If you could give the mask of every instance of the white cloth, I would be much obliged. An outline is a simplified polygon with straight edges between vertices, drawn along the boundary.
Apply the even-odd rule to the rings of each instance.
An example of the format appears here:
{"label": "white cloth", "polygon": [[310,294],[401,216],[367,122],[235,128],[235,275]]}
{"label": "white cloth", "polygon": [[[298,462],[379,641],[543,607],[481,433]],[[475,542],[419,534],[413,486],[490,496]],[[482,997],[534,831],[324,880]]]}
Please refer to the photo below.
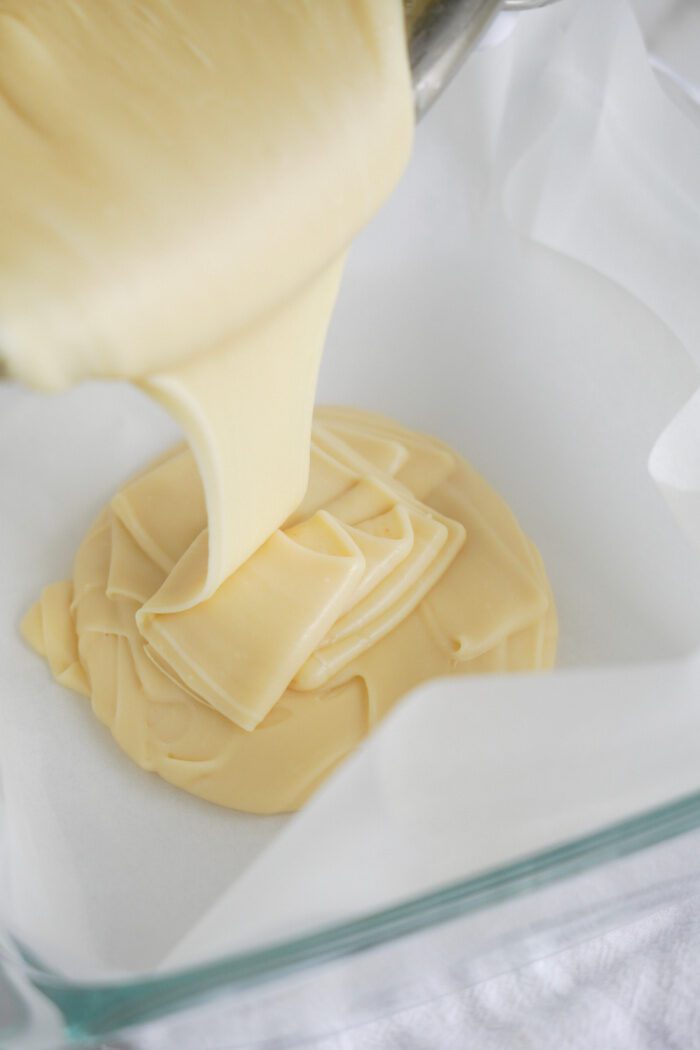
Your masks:
{"label": "white cloth", "polygon": [[694,1050],[700,1043],[700,896],[665,908],[642,920],[466,990],[311,1044],[314,1050]]}

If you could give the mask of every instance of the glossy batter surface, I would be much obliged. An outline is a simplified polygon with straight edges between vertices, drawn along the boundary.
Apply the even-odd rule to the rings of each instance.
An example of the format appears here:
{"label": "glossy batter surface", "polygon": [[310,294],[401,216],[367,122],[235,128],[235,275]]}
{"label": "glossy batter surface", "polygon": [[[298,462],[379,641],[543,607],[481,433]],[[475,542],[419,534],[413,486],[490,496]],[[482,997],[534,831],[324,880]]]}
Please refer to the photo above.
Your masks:
{"label": "glossy batter surface", "polygon": [[409,688],[436,675],[551,667],[557,627],[553,601],[540,558],[503,502],[471,467],[440,443],[375,415],[344,409],[321,409],[316,412],[312,443],[310,484],[300,508],[208,599],[182,615],[159,611],[172,606],[188,573],[188,560],[207,524],[202,487],[191,452],[179,446],[118,493],[88,533],[77,554],[72,580],[49,586],[22,625],[26,638],[46,657],[57,680],[90,697],[95,715],[108,725],[118,743],[139,765],[202,797],[227,806],[261,813],[294,810]]}

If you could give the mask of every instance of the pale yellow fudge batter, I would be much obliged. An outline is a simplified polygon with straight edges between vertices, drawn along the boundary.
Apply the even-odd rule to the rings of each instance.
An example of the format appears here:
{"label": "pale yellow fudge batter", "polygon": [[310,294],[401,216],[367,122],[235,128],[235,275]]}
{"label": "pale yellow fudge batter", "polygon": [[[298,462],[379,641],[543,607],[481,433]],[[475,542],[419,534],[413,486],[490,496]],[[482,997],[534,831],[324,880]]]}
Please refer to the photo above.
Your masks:
{"label": "pale yellow fudge batter", "polygon": [[171,614],[207,520],[203,492],[191,451],[179,446],[118,493],[89,531],[77,554],[72,581],[50,585],[24,621],[25,636],[47,659],[57,680],[90,697],[95,715],[108,725],[118,743],[139,765],[204,798],[232,807],[262,813],[295,809],[411,686],[436,675],[551,667],[555,655],[556,619],[553,600],[540,557],[504,503],[472,468],[439,442],[376,415],[345,409],[319,409],[312,436],[310,485],[300,508],[207,600],[183,613]]}
{"label": "pale yellow fudge batter", "polygon": [[124,487],[90,529],[76,556],[72,580],[47,587],[22,624],[24,633],[60,682],[90,697],[93,709],[134,761],[188,791],[224,805],[261,813],[295,809],[408,688],[440,673],[548,667],[554,659],[557,617],[540,558],[501,500],[469,466],[443,445],[380,417],[339,408],[312,411],[318,363],[347,245],[389,192],[407,160],[412,134],[412,103],[400,0],[55,0],[0,0],[0,355],[13,374],[34,385],[57,389],[87,376],[126,377],[139,383],[180,421],[188,440]]}

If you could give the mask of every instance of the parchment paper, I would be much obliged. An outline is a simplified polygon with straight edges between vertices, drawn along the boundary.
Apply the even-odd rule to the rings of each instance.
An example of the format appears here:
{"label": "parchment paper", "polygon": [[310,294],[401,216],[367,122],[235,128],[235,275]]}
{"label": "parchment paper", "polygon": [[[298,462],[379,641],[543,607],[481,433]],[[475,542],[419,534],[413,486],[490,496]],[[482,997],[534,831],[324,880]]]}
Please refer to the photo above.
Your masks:
{"label": "parchment paper", "polygon": [[552,675],[434,683],[414,693],[297,818],[255,818],[211,808],[140,771],[123,756],[81,698],[59,688],[17,635],[17,620],[45,582],[69,574],[74,548],[100,505],[127,476],[175,436],[170,422],[127,386],[93,385],[50,399],[4,384],[0,392],[0,523],[3,565],[0,593],[0,745],[4,922],[24,947],[66,973],[94,978],[185,964],[370,910],[700,788],[700,590],[700,561],[659,493],[659,484],[691,533],[700,525],[700,429],[688,403],[698,385],[697,351],[700,224],[693,192],[700,183],[698,130],[655,80],[627,2],[569,1],[523,17],[500,46],[477,53],[419,130],[414,160],[395,196],[353,249],[322,372],[320,398],[379,409],[452,442],[502,491],[544,553],[562,616],[560,668]]}

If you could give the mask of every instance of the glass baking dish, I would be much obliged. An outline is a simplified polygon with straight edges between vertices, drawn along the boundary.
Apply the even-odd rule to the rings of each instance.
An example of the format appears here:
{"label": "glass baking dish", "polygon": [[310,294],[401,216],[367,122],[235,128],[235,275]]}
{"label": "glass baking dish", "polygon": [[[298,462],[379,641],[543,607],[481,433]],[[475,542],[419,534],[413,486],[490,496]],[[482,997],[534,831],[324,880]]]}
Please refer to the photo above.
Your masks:
{"label": "glass baking dish", "polygon": [[700,882],[700,794],[525,859],[347,923],[170,976],[109,985],[72,984],[26,963],[6,962],[0,995],[3,1047],[166,1048],[220,1050],[236,1047],[296,1045],[315,1036],[339,1031],[458,990],[574,944],[696,893]]}
{"label": "glass baking dish", "polygon": [[[310,907],[284,936],[264,927],[236,952],[202,951],[200,961],[138,976],[76,975],[47,960],[30,938],[17,938],[11,910],[0,943],[0,1047],[11,1050],[87,1047],[176,1047],[180,1050],[293,1045],[443,995],[626,922],[697,890],[700,867],[700,778],[695,779],[695,694],[700,696],[700,558],[683,538],[649,476],[646,460],[658,434],[698,386],[698,368],[671,334],[641,303],[586,268],[518,238],[505,224],[489,191],[488,128],[473,98],[483,74],[477,55],[419,130],[414,160],[398,192],[353,251],[330,338],[320,389],[321,400],[363,404],[439,434],[465,452],[507,498],[544,554],[561,614],[560,672],[546,678],[435,683],[411,696],[300,819],[311,832],[327,811],[342,813],[349,794],[364,784],[380,802],[346,838],[367,874],[356,895],[336,904],[331,922]],[[92,397],[95,445],[118,441],[126,417],[132,443],[158,422],[136,397],[122,401],[103,389],[77,391],[46,404],[10,388],[0,391],[0,446],[9,472],[9,445],[25,440],[15,404],[30,423],[40,411],[54,429],[80,425]],[[431,729],[425,710],[461,703],[467,711],[470,696],[483,716],[483,748],[459,740],[440,762],[419,752]],[[461,776],[460,763],[484,751],[484,767],[475,766],[472,792],[435,812],[403,801],[405,777]],[[70,551],[75,535],[74,505],[56,511],[52,527]],[[307,884],[312,897],[340,860],[318,852],[320,875]],[[37,445],[22,470],[62,469]],[[380,878],[398,862],[409,868],[398,892]],[[376,355],[373,390],[363,384],[362,355]],[[599,725],[584,748],[587,722],[577,723],[567,704]],[[677,725],[676,737],[652,713],[662,707]],[[16,549],[17,533],[9,530],[4,555]],[[55,889],[47,881],[42,892],[51,907]],[[519,704],[533,724],[513,714]],[[489,754],[490,733],[501,751]]]}

